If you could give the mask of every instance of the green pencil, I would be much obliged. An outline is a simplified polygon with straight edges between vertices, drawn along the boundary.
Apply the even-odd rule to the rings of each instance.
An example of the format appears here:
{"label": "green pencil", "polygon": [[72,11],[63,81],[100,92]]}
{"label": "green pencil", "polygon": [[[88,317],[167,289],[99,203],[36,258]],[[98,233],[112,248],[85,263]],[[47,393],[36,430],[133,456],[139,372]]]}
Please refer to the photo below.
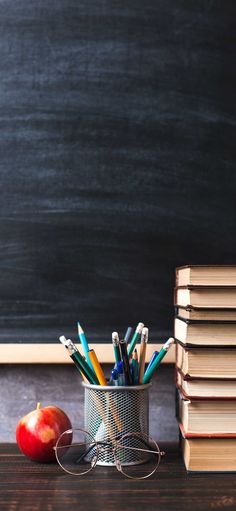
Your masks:
{"label": "green pencil", "polygon": [[70,356],[74,362],[75,364],[84,375],[90,383],[97,385],[99,384],[98,380],[96,376],[87,363],[85,359],[84,359],[75,345],[70,339],[66,339],[63,335],[59,339],[60,341],[65,347],[68,351]]}
{"label": "green pencil", "polygon": [[119,337],[118,332],[113,332],[112,335],[112,340],[114,352],[115,358],[115,362],[116,366],[118,361],[119,362],[121,359],[120,354],[119,343]]}
{"label": "green pencil", "polygon": [[137,342],[141,339],[141,335],[144,324],[140,322],[137,326],[134,334],[128,347],[128,357],[130,358]]}
{"label": "green pencil", "polygon": [[139,369],[138,360],[138,356],[137,349],[135,348],[132,356],[131,369],[133,383],[134,385],[138,385]]}
{"label": "green pencil", "polygon": [[144,384],[149,383],[150,380],[155,370],[160,364],[162,360],[168,351],[171,346],[175,341],[175,339],[173,338],[169,338],[165,344],[164,344],[159,353],[155,359],[150,367],[148,368],[147,369],[144,375],[142,382]]}

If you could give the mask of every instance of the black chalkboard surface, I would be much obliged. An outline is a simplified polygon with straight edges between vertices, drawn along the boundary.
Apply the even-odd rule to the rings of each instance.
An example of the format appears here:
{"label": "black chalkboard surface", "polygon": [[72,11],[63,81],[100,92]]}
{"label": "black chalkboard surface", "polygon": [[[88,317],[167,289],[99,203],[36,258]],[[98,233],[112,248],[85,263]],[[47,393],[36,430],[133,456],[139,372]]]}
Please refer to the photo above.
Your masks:
{"label": "black chalkboard surface", "polygon": [[0,3],[0,73],[1,155],[0,162],[1,198],[0,205],[1,259],[1,343],[55,343],[61,333],[76,338],[76,320],[80,320],[91,342],[110,343],[111,330],[118,330],[121,336],[128,325],[143,321],[150,327],[153,342],[161,341],[172,333],[174,270],[180,264],[235,263],[235,197],[236,175],[234,165],[235,139],[235,20],[236,6],[235,1],[139,0],[90,0],[59,0],[51,2],[44,0],[7,0]]}

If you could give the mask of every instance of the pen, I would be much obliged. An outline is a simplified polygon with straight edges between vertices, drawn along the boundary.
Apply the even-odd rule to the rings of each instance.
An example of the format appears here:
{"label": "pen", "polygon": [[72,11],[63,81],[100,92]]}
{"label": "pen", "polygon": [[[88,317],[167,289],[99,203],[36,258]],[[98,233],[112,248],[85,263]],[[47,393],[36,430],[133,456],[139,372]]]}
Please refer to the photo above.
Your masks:
{"label": "pen", "polygon": [[139,371],[138,362],[138,355],[136,347],[135,349],[132,356],[131,368],[133,384],[136,385],[138,384]]}
{"label": "pen", "polygon": [[125,341],[126,340],[121,340],[120,343],[120,349],[121,359],[123,363],[123,369],[124,373],[125,385],[132,385],[132,379],[130,369],[129,360],[127,352],[127,345]]}
{"label": "pen", "polygon": [[123,370],[123,365],[122,361],[120,361],[117,363],[118,379],[118,385],[120,386],[124,386],[125,384],[125,382]]}
{"label": "pen", "polygon": [[107,382],[100,364],[97,358],[95,351],[92,349],[91,348],[88,352],[88,355],[92,364],[93,368],[100,385],[106,386],[107,384]]}
{"label": "pen", "polygon": [[88,355],[89,348],[87,340],[84,332],[79,322],[77,322],[78,330],[78,334],[82,347],[86,360],[90,367],[93,372],[94,370],[91,361]]}
{"label": "pen", "polygon": [[128,347],[128,357],[130,358],[137,342],[140,340],[143,327],[144,327],[144,324],[140,322],[137,326],[134,334]]}
{"label": "pen", "polygon": [[115,361],[116,365],[121,360],[120,358],[119,341],[119,336],[117,332],[113,332],[112,335],[112,340],[114,352],[115,357]]}
{"label": "pen", "polygon": [[149,370],[152,364],[158,355],[159,352],[158,351],[154,351],[152,355],[148,365],[146,369],[145,373]]}
{"label": "pen", "polygon": [[146,345],[148,341],[148,328],[144,327],[142,330],[141,338],[140,351],[139,370],[139,380],[138,378],[139,384],[142,384],[144,374],[145,366],[146,349]]}
{"label": "pen", "polygon": [[76,366],[85,376],[89,382],[89,383],[98,384],[98,380],[94,373],[89,366],[86,361],[82,356],[73,342],[69,339],[67,339],[63,336],[59,337],[59,339],[62,344],[63,344],[68,351],[70,356],[74,362]]}
{"label": "pen", "polygon": [[118,378],[118,372],[116,368],[114,368],[113,370],[112,368],[111,375],[110,384],[114,386],[118,386],[119,385]]}
{"label": "pen", "polygon": [[124,339],[128,345],[129,340],[133,330],[133,328],[129,326],[127,329],[126,333],[124,337]]}
{"label": "pen", "polygon": [[145,384],[149,382],[155,370],[160,364],[162,360],[168,351],[169,349],[175,341],[175,339],[173,338],[169,338],[163,346],[160,351],[157,357],[156,357],[148,371],[145,372],[143,379],[143,384]]}

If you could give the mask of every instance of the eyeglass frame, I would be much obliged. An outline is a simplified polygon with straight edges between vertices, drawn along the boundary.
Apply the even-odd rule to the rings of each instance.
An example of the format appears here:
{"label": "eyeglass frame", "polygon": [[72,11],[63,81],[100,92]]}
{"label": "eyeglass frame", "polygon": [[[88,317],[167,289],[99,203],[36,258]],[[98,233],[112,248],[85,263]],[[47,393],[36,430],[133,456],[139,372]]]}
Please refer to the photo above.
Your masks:
{"label": "eyeglass frame", "polygon": [[[85,475],[90,472],[96,467],[98,460],[99,453],[105,452],[107,448],[112,451],[115,463],[114,464],[118,472],[120,472],[126,477],[135,480],[140,480],[148,478],[152,476],[157,470],[160,464],[161,458],[166,454],[165,451],[161,451],[156,441],[145,433],[139,432],[133,432],[121,434],[113,440],[102,441],[100,440],[97,441],[91,434],[91,433],[81,428],[71,428],[64,431],[58,438],[56,444],[53,448],[55,452],[55,456],[58,463],[61,468],[67,473],[74,476],[80,476]],[[87,435],[94,441],[92,448],[96,447],[96,459],[92,458],[90,468],[84,472],[78,473],[77,474],[66,469],[61,463],[59,459],[57,450],[59,449],[58,444],[62,436],[66,434],[70,434],[77,431],[79,431]],[[118,447],[125,449],[136,450],[142,452],[147,452],[155,454],[158,456],[158,461],[154,469],[148,474],[144,476],[140,477],[134,477],[127,474],[122,470],[122,466],[120,462],[117,458],[115,452]],[[136,436],[140,438],[146,437],[154,443],[157,448],[157,452],[149,449],[141,449],[134,447],[125,447],[119,444],[122,440],[132,436]],[[61,448],[71,447],[72,443],[68,445],[62,445]],[[89,453],[90,447],[83,457]],[[144,442],[148,447],[148,442]],[[76,443],[78,444],[73,445],[80,445],[80,443]],[[113,444],[114,440],[115,442],[114,446]]]}

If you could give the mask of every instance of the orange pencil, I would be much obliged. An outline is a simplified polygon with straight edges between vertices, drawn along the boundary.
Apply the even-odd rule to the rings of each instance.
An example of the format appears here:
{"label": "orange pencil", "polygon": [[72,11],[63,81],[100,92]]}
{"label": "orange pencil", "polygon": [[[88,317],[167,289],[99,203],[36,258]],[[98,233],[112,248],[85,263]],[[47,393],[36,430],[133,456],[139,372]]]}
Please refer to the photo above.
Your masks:
{"label": "orange pencil", "polygon": [[88,355],[92,364],[93,368],[98,380],[100,385],[106,386],[107,384],[103,371],[99,362],[96,355],[95,351],[92,349],[88,351]]}

